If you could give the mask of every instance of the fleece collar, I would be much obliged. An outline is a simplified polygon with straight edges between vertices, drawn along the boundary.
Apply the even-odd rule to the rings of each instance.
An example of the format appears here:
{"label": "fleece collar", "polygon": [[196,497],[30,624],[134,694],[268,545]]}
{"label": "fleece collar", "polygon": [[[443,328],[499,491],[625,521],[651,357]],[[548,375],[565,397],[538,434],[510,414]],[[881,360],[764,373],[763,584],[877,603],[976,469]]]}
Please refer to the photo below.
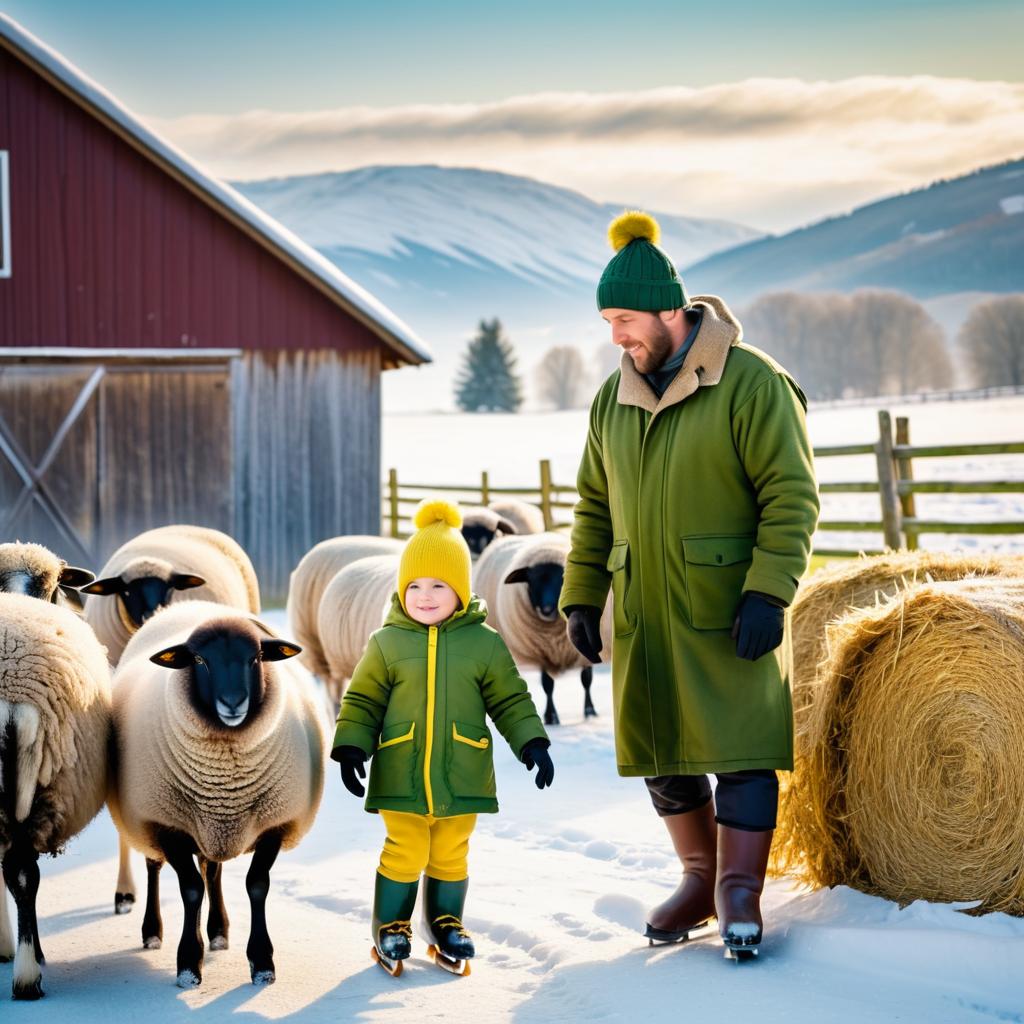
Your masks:
{"label": "fleece collar", "polygon": [[617,395],[618,404],[637,406],[653,415],[689,397],[701,386],[712,386],[720,381],[730,349],[742,340],[742,326],[721,298],[709,295],[693,297],[691,305],[700,309],[702,317],[698,333],[677,375],[659,399],[642,374],[637,371],[630,356],[624,352],[620,362],[620,380]]}

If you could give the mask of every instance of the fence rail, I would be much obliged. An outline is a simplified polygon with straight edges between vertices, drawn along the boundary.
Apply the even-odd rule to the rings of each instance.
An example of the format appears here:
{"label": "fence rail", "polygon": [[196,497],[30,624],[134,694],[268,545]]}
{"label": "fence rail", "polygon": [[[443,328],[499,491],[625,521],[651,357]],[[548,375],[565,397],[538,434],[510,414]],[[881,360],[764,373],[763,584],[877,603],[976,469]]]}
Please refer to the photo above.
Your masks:
{"label": "fence rail", "polygon": [[[863,550],[867,553],[900,548],[917,549],[921,534],[977,534],[1000,535],[1024,534],[1024,520],[962,521],[917,517],[915,494],[990,494],[1024,493],[1024,480],[914,480],[914,459],[953,457],[980,457],[1011,454],[1024,455],[1024,442],[916,446],[911,444],[909,418],[896,417],[895,430],[888,410],[878,411],[878,439],[872,443],[815,447],[814,459],[874,455],[876,480],[820,483],[821,494],[879,494],[879,519],[826,519],[818,523],[818,533],[881,533],[884,547],[874,549],[815,546],[815,554],[827,556],[851,555]],[[382,533],[400,538],[410,535],[410,516],[403,509],[417,504],[427,494],[440,492],[457,496],[466,502],[486,504],[496,496],[516,496],[539,507],[547,529],[566,529],[571,523],[556,513],[574,509],[577,496],[575,486],[553,482],[550,461],[540,460],[538,487],[491,487],[487,471],[482,472],[478,484],[446,484],[399,483],[396,469],[391,469],[384,485],[385,518]]]}

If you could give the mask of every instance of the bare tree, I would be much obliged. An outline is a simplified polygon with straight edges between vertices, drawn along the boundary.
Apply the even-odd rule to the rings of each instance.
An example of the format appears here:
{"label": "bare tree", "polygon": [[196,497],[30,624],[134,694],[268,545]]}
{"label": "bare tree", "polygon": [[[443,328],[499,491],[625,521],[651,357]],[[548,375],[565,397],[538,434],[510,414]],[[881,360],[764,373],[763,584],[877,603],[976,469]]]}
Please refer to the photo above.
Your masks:
{"label": "bare tree", "polygon": [[974,381],[978,386],[1024,385],[1024,294],[1014,294],[985,301],[974,308],[963,325],[958,338],[959,346],[971,368]]}
{"label": "bare tree", "polygon": [[555,346],[546,353],[536,370],[536,384],[539,398],[559,410],[564,410],[585,407],[590,396],[590,383],[584,360],[579,350],[572,346]]}

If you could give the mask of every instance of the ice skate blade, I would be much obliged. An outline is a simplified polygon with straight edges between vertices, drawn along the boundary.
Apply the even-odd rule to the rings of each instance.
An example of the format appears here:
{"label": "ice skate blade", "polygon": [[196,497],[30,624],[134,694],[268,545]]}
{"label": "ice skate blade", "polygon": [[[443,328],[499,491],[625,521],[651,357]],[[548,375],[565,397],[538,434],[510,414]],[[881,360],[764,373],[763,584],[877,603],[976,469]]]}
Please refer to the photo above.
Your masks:
{"label": "ice skate blade", "polygon": [[725,959],[740,962],[754,960],[758,959],[759,951],[759,946],[755,945],[745,946],[740,946],[726,945],[725,950]]}
{"label": "ice skate blade", "polygon": [[705,933],[711,923],[710,919],[685,930],[676,932],[658,929],[649,924],[646,925],[644,935],[648,940],[650,946],[681,944],[690,940],[691,936],[699,937]]}
{"label": "ice skate blade", "polygon": [[403,969],[403,961],[399,960],[395,961],[381,955],[375,946],[371,946],[371,958],[384,969],[387,973],[393,977],[397,977],[401,976]]}
{"label": "ice skate blade", "polygon": [[427,950],[427,954],[433,961],[438,966],[450,973],[459,976],[467,976],[471,974],[470,960],[454,960],[444,954],[435,945],[430,945]]}

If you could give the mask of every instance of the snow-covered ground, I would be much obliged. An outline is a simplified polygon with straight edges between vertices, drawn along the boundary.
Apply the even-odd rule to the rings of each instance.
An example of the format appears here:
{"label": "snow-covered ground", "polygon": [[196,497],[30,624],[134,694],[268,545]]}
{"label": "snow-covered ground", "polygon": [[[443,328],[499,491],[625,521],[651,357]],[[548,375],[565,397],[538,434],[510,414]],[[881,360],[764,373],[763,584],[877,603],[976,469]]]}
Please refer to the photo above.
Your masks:
{"label": "snow-covered ground", "polygon": [[[615,775],[608,672],[599,669],[593,687],[600,718],[583,722],[581,687],[568,675],[559,682],[555,695],[564,725],[553,730],[554,787],[541,793],[502,742],[495,751],[502,813],[481,817],[471,849],[471,891],[465,920],[477,939],[478,957],[468,978],[451,977],[427,962],[420,938],[403,977],[392,980],[369,959],[369,918],[373,876],[383,835],[381,822],[343,789],[331,763],[324,801],[314,829],[297,850],[281,856],[273,871],[267,918],[276,950],[277,984],[261,990],[251,986],[245,956],[249,911],[243,883],[247,858],[226,865],[224,889],[232,924],[231,949],[207,954],[202,988],[184,993],[175,987],[175,950],[183,916],[173,871],[163,875],[164,948],[154,952],[140,949],[141,908],[122,918],[112,914],[116,864],[116,837],[105,810],[61,858],[43,860],[39,904],[47,997],[40,1005],[9,1004],[1,1019],[51,1020],[68,1011],[80,1022],[299,1020],[311,1024],[365,1021],[639,1022],[704,1019],[820,1024],[831,1021],[884,1022],[1024,1021],[1024,921],[1001,915],[972,918],[949,906],[915,904],[901,911],[895,904],[844,889],[811,893],[770,881],[765,899],[767,936],[759,963],[726,962],[715,933],[683,946],[650,948],[640,934],[646,907],[664,898],[676,883],[678,870],[666,833],[650,807],[642,781]],[[10,964],[0,966],[0,1001],[12,978]],[[538,705],[542,699],[538,677],[528,676]],[[143,883],[143,861],[135,854],[136,881]],[[268,615],[282,629],[283,612]]]}
{"label": "snow-covered ground", "polygon": [[[587,430],[587,410],[564,412],[480,415],[450,414],[391,414],[384,416],[383,469],[397,468],[400,482],[478,484],[481,470],[488,470],[491,486],[539,487],[539,459],[551,459],[554,482],[573,486]],[[894,416],[909,416],[912,442],[916,445],[1024,441],[1024,396],[1003,399],[884,405]],[[915,496],[918,518],[976,521],[999,519],[1024,521],[1024,494],[927,494]],[[813,444],[819,446],[871,443],[878,439],[877,407],[812,407],[807,420]],[[967,458],[916,459],[913,469],[917,480],[1024,480],[1024,454]],[[870,494],[823,495],[822,519],[880,519],[877,496]],[[817,471],[821,482],[876,480],[873,455],[818,459]],[[922,547],[952,547],[1023,550],[1024,535],[932,535],[922,536]],[[881,547],[880,534],[829,534],[818,537],[820,547]]]}

